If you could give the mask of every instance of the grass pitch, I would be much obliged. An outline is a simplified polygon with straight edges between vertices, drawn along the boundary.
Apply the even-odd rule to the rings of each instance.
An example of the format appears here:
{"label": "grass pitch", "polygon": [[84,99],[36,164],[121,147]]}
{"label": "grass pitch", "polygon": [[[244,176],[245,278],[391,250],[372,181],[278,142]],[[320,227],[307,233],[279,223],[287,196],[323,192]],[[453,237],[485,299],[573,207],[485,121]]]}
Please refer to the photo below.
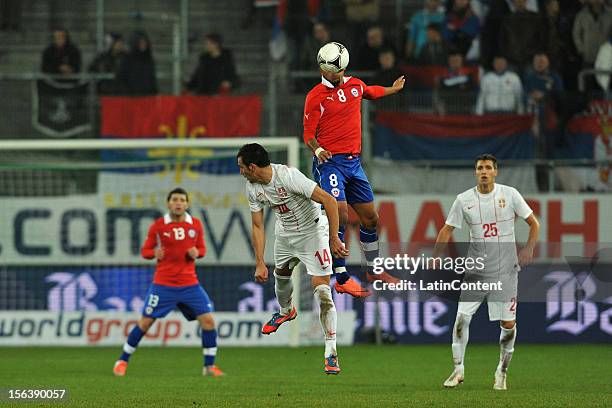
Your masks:
{"label": "grass pitch", "polygon": [[518,343],[508,376],[508,392],[492,391],[493,375],[498,359],[498,347],[494,345],[468,345],[465,383],[454,390],[443,389],[442,383],[452,370],[449,345],[397,346],[357,346],[340,348],[340,361],[342,372],[337,377],[323,374],[322,348],[219,348],[218,364],[228,375],[221,378],[201,377],[202,349],[186,348],[156,348],[140,347],[131,360],[126,378],[112,377],[112,368],[121,348],[0,348],[0,388],[67,388],[70,394],[66,403],[18,402],[14,403],[0,402],[0,406],[149,407],[327,407],[520,407],[612,407],[612,347],[608,345],[527,345]]}

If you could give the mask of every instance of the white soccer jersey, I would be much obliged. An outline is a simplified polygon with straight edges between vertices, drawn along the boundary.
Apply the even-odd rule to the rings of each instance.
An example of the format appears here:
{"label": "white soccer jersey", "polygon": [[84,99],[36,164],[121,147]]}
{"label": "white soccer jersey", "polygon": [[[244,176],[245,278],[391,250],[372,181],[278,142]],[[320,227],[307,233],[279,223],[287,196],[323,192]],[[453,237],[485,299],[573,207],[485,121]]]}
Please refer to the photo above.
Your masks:
{"label": "white soccer jersey", "polygon": [[495,273],[507,273],[520,270],[515,245],[515,234],[514,223],[517,216],[524,219],[528,218],[533,212],[519,192],[515,188],[495,183],[492,193],[484,194],[479,193],[476,187],[468,190],[458,195],[452,206],[445,224],[461,229],[463,219],[470,228],[470,247],[469,256],[485,256],[485,272],[489,275]]}
{"label": "white soccer jersey", "polygon": [[272,179],[268,185],[246,182],[246,190],[251,212],[259,212],[266,206],[273,208],[276,216],[276,234],[283,234],[300,233],[316,229],[318,220],[321,216],[320,205],[310,199],[317,184],[309,179],[296,168],[278,164],[271,164],[272,170]]}

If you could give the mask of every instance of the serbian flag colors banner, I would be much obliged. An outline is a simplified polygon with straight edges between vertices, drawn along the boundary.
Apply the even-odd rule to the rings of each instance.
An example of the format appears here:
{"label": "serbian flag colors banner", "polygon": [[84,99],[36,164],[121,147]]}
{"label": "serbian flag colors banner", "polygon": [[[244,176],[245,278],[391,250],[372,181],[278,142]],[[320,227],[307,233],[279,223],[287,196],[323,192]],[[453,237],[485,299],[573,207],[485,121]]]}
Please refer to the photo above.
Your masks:
{"label": "serbian flag colors banner", "polygon": [[471,159],[484,152],[493,154],[502,159],[534,159],[535,144],[531,129],[533,122],[533,117],[525,115],[454,115],[444,116],[422,113],[384,112],[377,112],[374,133],[374,155],[381,158],[396,160],[422,160]]}

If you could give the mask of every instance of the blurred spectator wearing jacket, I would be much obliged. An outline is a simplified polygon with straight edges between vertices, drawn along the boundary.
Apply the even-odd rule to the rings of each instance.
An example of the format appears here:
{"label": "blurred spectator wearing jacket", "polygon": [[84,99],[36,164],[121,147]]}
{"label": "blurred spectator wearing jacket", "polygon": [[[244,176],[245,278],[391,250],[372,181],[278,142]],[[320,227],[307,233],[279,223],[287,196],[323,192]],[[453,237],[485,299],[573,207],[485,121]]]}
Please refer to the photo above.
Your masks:
{"label": "blurred spectator wearing jacket", "polygon": [[[599,70],[608,71],[612,71],[612,28],[608,39],[599,49],[595,63],[595,69]],[[596,75],[597,82],[603,91],[610,91],[610,79],[612,75],[610,73],[606,74],[600,74]]]}
{"label": "blurred spectator wearing jacket", "polygon": [[448,47],[443,38],[441,32],[441,25],[432,22],[427,28],[427,40],[415,61],[419,65],[436,65],[445,66],[448,60]]}
{"label": "blurred spectator wearing jacket", "polygon": [[479,19],[473,11],[470,5],[470,0],[453,0],[452,5],[447,11],[443,25],[443,36],[450,46],[459,51],[465,57],[470,49],[473,41],[478,35],[480,31],[480,23]]}
{"label": "blurred spectator wearing jacket", "polygon": [[480,82],[480,91],[476,106],[476,113],[480,115],[487,113],[515,113],[524,114],[523,93],[523,89],[521,81],[517,74],[509,70],[507,60],[502,56],[496,56],[493,61],[494,70],[486,73],[482,78]]}
{"label": "blurred spectator wearing jacket", "polygon": [[72,43],[68,31],[64,29],[55,29],[52,35],[52,43],[43,51],[41,68],[42,72],[55,75],[67,75],[79,73],[81,69],[81,53],[77,46]]}
{"label": "blurred spectator wearing jacket", "polygon": [[137,96],[154,95],[158,93],[158,83],[157,85],[155,62],[153,56],[151,43],[149,38],[145,32],[139,31],[132,34],[130,41],[130,50],[123,60],[118,77],[125,94]]}
{"label": "blurred spectator wearing jacket", "polygon": [[353,66],[353,70],[376,71],[379,67],[378,57],[381,50],[386,49],[393,49],[395,53],[395,48],[389,39],[385,35],[383,30],[380,26],[376,25],[369,28],[366,33],[365,43],[364,43],[358,48],[355,62]]}
{"label": "blurred spectator wearing jacket", "polygon": [[608,40],[608,35],[609,31],[612,26],[612,12],[605,7],[604,0],[586,0],[582,9],[577,15],[574,22],[573,31],[573,38],[577,49],[583,59],[583,63],[588,67],[593,67],[599,48],[603,44]]}
{"label": "blurred spectator wearing jacket", "polygon": [[228,49],[222,46],[222,39],[220,34],[212,33],[205,36],[205,50],[201,55],[197,66],[186,87],[190,92],[201,95],[208,95],[224,93],[228,93],[239,86],[239,80],[236,69],[232,52]]}
{"label": "blurred spectator wearing jacket", "polygon": [[111,74],[116,75],[114,79],[105,79],[98,82],[98,93],[102,95],[121,95],[124,91],[122,88],[121,83],[116,77],[118,75],[124,60],[127,54],[125,43],[122,36],[116,33],[111,33],[106,36],[107,49],[96,56],[89,66],[88,72],[104,74]]}
{"label": "blurred spectator wearing jacket", "polygon": [[527,9],[527,0],[514,0],[515,11],[502,18],[498,39],[498,49],[507,59],[509,64],[522,76],[530,64],[531,59],[537,51],[545,49],[546,43],[543,18],[538,14]]}
{"label": "blurred spectator wearing jacket", "polygon": [[425,0],[424,8],[414,14],[410,21],[410,29],[408,33],[408,37],[405,48],[405,55],[406,59],[418,60],[421,54],[421,51],[428,41],[428,30],[431,24],[438,24],[440,27],[444,21],[445,17],[440,8],[441,2],[440,0]]}

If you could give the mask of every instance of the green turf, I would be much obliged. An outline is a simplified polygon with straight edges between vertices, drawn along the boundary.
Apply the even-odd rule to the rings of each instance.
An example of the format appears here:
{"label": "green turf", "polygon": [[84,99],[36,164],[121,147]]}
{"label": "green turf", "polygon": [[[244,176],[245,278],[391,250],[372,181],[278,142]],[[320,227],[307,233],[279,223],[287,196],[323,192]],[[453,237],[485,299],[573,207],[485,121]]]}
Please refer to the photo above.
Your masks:
{"label": "green turf", "polygon": [[[114,378],[110,372],[120,348],[0,348],[0,388],[67,388],[70,392],[69,402],[65,404],[47,404],[47,406],[154,407],[256,407],[261,406],[310,407],[458,407],[612,407],[612,347],[608,345],[519,345],[510,367],[507,392],[492,391],[492,384],[498,353],[496,345],[469,345],[466,360],[466,383],[454,390],[444,390],[441,385],[452,369],[449,346],[359,346],[342,348],[340,355],[341,375],[327,377],[322,371],[322,348],[221,348],[218,357],[219,366],[229,374],[221,378],[202,378],[201,373],[201,350],[189,348],[153,348],[141,347],[133,357],[126,378]],[[42,406],[37,403],[19,403],[12,406]],[[0,407],[11,405],[0,402]]]}

